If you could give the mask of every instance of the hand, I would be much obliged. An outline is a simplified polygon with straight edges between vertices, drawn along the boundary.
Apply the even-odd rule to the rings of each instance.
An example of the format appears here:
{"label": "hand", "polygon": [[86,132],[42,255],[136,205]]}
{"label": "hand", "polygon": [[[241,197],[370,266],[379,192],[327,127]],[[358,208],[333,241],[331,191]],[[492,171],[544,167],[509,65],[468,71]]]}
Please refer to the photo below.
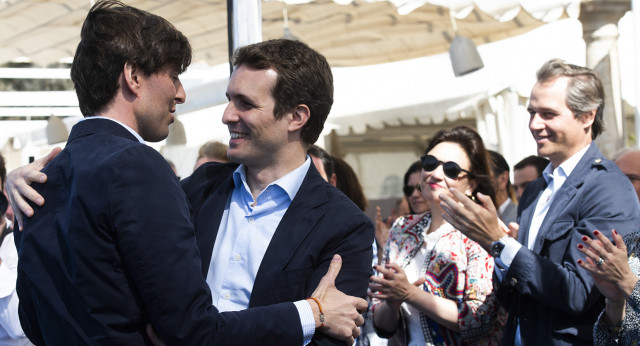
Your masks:
{"label": "hand", "polygon": [[[627,249],[621,236],[614,230],[612,230],[612,237],[615,241],[615,245],[599,231],[593,231],[595,240],[583,235],[582,240],[585,244],[578,244],[578,249],[587,256],[584,260],[578,260],[577,262],[581,267],[590,272],[599,291],[606,297],[608,302],[615,303],[620,303],[625,301],[630,295],[639,278],[632,271],[628,263],[627,253]],[[595,264],[601,259],[604,261],[599,265]]]}
{"label": "hand", "polygon": [[489,253],[492,242],[497,241],[505,235],[505,231],[500,227],[496,210],[491,199],[482,193],[478,193],[477,197],[483,205],[481,206],[477,204],[455,188],[449,188],[453,197],[443,193],[439,195],[441,202],[440,204],[443,209],[443,215],[444,219],[468,237],[475,241],[483,247]]}
{"label": "hand", "polygon": [[17,168],[7,175],[5,186],[10,203],[15,215],[18,225],[18,229],[22,232],[24,216],[30,217],[33,216],[33,210],[25,198],[40,206],[44,204],[44,200],[42,196],[37,193],[30,185],[32,182],[45,183],[48,177],[40,171],[45,166],[63,149],[56,147],[47,155],[27,165]]}
{"label": "hand", "polygon": [[404,302],[409,302],[413,301],[416,294],[421,291],[418,287],[424,283],[425,279],[421,278],[413,283],[409,282],[403,269],[398,265],[394,263],[388,263],[383,266],[376,265],[374,269],[383,276],[371,276],[369,287],[370,288],[369,297],[385,300],[390,307],[397,309]]}
{"label": "hand", "polygon": [[519,224],[515,222],[510,222],[508,226],[509,228],[509,232],[508,230],[507,235],[512,238],[516,240],[518,239],[519,229]]}
{"label": "hand", "polygon": [[[350,344],[354,343],[355,339],[360,333],[359,327],[365,322],[361,314],[365,312],[368,306],[367,302],[363,299],[355,297],[349,296],[336,289],[335,284],[335,280],[340,270],[342,264],[342,260],[340,256],[336,254],[332,260],[326,275],[322,279],[311,296],[319,300],[322,306],[324,315],[324,327],[319,328],[323,333],[335,338],[345,341]],[[308,300],[311,306],[315,316],[319,316],[319,311],[317,305],[314,301]],[[320,326],[319,317],[316,317],[316,328]]]}
{"label": "hand", "polygon": [[165,344],[159,337],[151,324],[147,324],[146,326],[147,334],[151,341],[153,345],[158,346],[165,346]]}
{"label": "hand", "polygon": [[375,238],[378,248],[383,248],[386,244],[388,238],[389,230],[389,225],[382,220],[381,211],[380,207],[378,205],[376,208],[376,217],[375,234]]}

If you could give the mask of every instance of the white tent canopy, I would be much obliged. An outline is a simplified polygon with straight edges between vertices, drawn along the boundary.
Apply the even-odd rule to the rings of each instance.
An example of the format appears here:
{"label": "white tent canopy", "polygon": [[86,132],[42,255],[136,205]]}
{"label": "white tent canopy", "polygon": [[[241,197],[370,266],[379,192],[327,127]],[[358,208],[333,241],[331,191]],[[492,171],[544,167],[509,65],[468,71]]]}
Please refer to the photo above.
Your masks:
{"label": "white tent canopy", "polygon": [[[284,32],[284,8],[288,14],[288,26],[291,33],[325,55],[333,66],[356,66],[409,59],[445,52],[456,32],[471,39],[477,44],[487,43],[519,35],[543,24],[566,16],[577,17],[580,0],[367,0],[282,0],[278,1],[262,1],[262,30],[264,39],[282,37]],[[9,61],[31,61],[40,66],[45,66],[55,62],[71,60],[79,40],[80,27],[93,0],[2,0],[0,4],[0,64]],[[226,0],[128,0],[128,4],[165,17],[189,38],[195,53],[195,60],[217,65],[228,61]]]}
{"label": "white tent canopy", "polygon": [[[554,22],[515,38],[479,46],[486,68],[463,77],[454,77],[447,54],[378,65],[333,69],[335,84],[335,102],[326,125],[325,135],[334,128],[339,134],[362,133],[367,127],[376,128],[398,124],[438,124],[459,119],[475,119],[477,127],[491,148],[501,150],[512,164],[518,159],[535,151],[526,126],[526,113],[521,106],[521,96],[526,97],[535,79],[535,71],[545,61],[554,57],[560,57],[575,63],[584,64],[584,46],[580,24],[577,20],[567,19]],[[212,68],[198,63],[189,69],[183,78],[187,92],[187,103],[178,106],[178,118],[184,125],[187,135],[187,146],[181,149],[169,149],[162,151],[175,162],[183,176],[189,174],[195,159],[194,149],[208,139],[228,140],[228,133],[220,120],[226,101],[224,94],[228,78],[227,66],[222,64]],[[67,96],[57,98],[62,103],[77,103],[72,92],[67,92]],[[30,133],[44,142],[44,122],[39,122],[40,130]],[[0,99],[0,103],[21,103],[14,96]],[[29,139],[23,131],[18,143],[27,143]],[[69,119],[66,124],[70,125],[74,122]],[[39,95],[47,97],[57,94]]]}

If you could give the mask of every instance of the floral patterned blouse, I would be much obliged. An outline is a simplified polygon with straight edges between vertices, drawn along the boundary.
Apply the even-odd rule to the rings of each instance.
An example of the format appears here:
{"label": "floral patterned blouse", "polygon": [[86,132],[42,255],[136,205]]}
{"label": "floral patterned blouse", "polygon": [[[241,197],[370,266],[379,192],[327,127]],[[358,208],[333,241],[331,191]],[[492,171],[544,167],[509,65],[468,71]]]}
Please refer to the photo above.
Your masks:
{"label": "floral patterned blouse", "polygon": [[[492,280],[494,267],[494,259],[476,243],[457,230],[445,223],[438,231],[442,233],[436,243],[426,255],[422,267],[426,281],[422,288],[435,295],[455,301],[458,307],[458,321],[461,333],[454,332],[440,325],[422,313],[420,315],[420,322],[426,345],[457,345],[462,343],[470,345],[499,345],[506,320],[506,312],[499,304]],[[404,269],[413,259],[423,244],[431,219],[431,215],[426,213],[398,218],[390,231],[385,251],[385,261],[400,264]],[[400,338],[403,344],[410,344],[407,323],[416,323],[410,320],[403,320],[399,331],[403,334]],[[401,316],[407,315],[401,312]],[[449,227],[442,231],[445,226]]]}

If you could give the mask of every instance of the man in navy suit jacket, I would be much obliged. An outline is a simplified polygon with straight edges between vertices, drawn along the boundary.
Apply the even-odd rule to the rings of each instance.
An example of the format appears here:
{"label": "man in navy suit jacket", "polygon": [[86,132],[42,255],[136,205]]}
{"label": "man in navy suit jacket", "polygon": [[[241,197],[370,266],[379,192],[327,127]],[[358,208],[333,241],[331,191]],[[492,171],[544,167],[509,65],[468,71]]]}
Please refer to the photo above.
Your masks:
{"label": "man in navy suit jacket", "polygon": [[[333,83],[331,70],[325,58],[302,42],[281,39],[262,42],[240,48],[235,52],[234,69],[227,90],[228,104],[222,119],[231,133],[228,154],[230,164],[209,163],[202,166],[183,182],[183,187],[192,206],[196,236],[203,262],[203,272],[211,286],[214,304],[221,310],[235,310],[301,299],[309,296],[326,271],[334,253],[340,254],[345,261],[335,286],[348,295],[365,296],[372,270],[370,245],[373,241],[374,225],[347,197],[321,177],[306,151],[319,137],[333,101]],[[314,338],[315,342],[342,343],[321,334]]]}
{"label": "man in navy suit jacket", "polygon": [[590,236],[594,230],[609,232],[612,228],[623,234],[635,231],[640,221],[640,209],[632,186],[612,161],[605,159],[593,141],[604,128],[603,114],[604,93],[601,81],[592,70],[553,59],[543,65],[537,74],[537,82],[532,90],[528,110],[530,114],[529,128],[537,144],[538,155],[549,158],[550,162],[541,177],[527,185],[519,205],[519,229],[517,240],[505,235],[497,225],[495,211],[487,199],[483,198],[486,209],[466,202],[461,194],[456,193],[463,206],[452,199],[444,199],[449,208],[448,219],[465,234],[479,243],[496,258],[496,273],[501,283],[503,302],[508,305],[508,318],[502,344],[559,345],[592,344],[593,326],[604,305],[603,297],[594,285],[592,275],[576,263],[583,256],[577,247],[583,237]]}
{"label": "man in navy suit jacket", "polygon": [[[364,300],[344,295],[331,286],[341,264],[339,257],[330,260],[332,269],[315,291],[293,303],[282,300],[270,306],[235,312],[220,313],[212,304],[210,290],[202,275],[201,261],[185,195],[169,166],[158,152],[144,144],[144,140],[157,141],[166,138],[176,104],[184,102],[186,96],[178,76],[191,62],[191,48],[186,38],[164,19],[114,1],[96,2],[87,16],[71,71],[81,110],[86,117],[72,129],[65,149],[43,169],[49,182],[33,186],[49,202],[36,208],[36,215],[25,221],[23,233],[15,233],[20,256],[17,288],[20,299],[20,317],[25,332],[33,343],[59,345],[92,344],[136,345],[150,343],[145,327],[149,322],[166,343],[184,345],[302,344],[308,333],[302,329],[301,319],[308,315],[312,323],[311,336],[319,326],[321,331],[347,341],[358,335],[356,325],[363,322],[357,310],[367,306]],[[319,303],[303,299],[310,296],[317,298]],[[292,282],[298,279],[295,275],[288,278]]]}

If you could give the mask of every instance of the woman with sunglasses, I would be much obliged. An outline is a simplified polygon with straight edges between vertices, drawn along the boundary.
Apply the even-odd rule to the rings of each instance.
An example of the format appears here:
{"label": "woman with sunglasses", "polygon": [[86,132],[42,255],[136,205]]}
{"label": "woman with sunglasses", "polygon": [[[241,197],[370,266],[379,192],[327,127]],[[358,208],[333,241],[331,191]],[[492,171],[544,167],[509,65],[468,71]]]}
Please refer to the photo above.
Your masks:
{"label": "woman with sunglasses", "polygon": [[[409,167],[404,176],[404,180],[403,192],[409,207],[410,214],[423,214],[430,210],[419,189],[419,184],[422,171],[422,166],[421,161],[416,161]],[[381,263],[383,256],[383,250],[388,238],[389,231],[389,227],[392,221],[383,221],[380,207],[376,207],[377,211],[376,213],[375,236],[377,255],[377,263]],[[400,214],[396,216],[404,216],[406,215]]]}
{"label": "woman with sunglasses", "polygon": [[403,192],[408,202],[411,214],[422,214],[428,211],[429,208],[419,189],[419,185],[422,172],[422,166],[421,161],[416,161],[408,169],[404,176],[404,183]]}
{"label": "woman with sunglasses", "polygon": [[380,337],[392,337],[404,345],[454,345],[461,344],[496,345],[500,342],[502,328],[506,320],[506,314],[499,304],[493,288],[492,279],[494,263],[492,257],[477,244],[455,229],[443,219],[439,195],[448,194],[450,186],[465,192],[472,198],[479,192],[494,197],[488,155],[481,138],[474,130],[462,125],[449,130],[442,130],[436,133],[426,149],[426,155],[421,158],[422,173],[419,185],[422,195],[431,209],[429,213],[400,217],[391,228],[385,251],[385,266],[374,266],[380,275],[371,277],[371,297],[378,300],[374,306],[374,324]]}

